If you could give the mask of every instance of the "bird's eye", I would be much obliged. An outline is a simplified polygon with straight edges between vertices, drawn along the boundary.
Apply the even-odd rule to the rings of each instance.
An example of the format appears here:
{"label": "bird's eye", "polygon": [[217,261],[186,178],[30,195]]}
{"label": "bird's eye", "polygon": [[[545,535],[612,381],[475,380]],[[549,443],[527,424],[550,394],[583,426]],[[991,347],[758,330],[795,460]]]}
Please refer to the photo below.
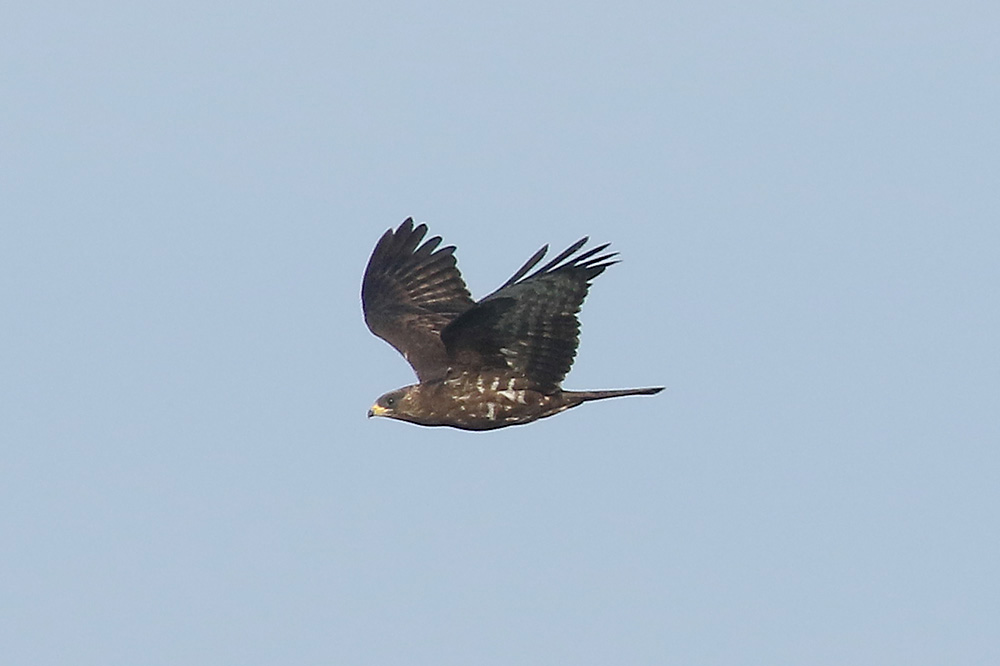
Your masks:
{"label": "bird's eye", "polygon": [[396,402],[396,398],[394,397],[387,397],[385,401],[386,406],[388,407],[392,407],[394,406]]}

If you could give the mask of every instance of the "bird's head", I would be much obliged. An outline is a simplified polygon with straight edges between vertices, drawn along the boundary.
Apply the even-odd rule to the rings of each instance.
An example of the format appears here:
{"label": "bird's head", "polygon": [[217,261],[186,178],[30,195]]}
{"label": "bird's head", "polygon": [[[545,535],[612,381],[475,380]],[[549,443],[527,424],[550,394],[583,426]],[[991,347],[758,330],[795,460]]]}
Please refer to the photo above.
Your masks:
{"label": "bird's head", "polygon": [[416,384],[389,392],[380,396],[368,411],[368,418],[375,416],[393,418],[403,420],[412,420],[412,413],[415,406],[415,399],[419,388]]}

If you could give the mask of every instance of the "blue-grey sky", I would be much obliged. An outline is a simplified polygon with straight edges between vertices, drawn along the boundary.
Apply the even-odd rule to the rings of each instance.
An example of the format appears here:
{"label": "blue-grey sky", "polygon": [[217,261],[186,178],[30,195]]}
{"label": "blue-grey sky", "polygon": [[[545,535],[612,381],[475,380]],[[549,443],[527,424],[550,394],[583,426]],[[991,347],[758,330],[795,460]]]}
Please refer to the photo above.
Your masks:
{"label": "blue-grey sky", "polygon": [[[10,664],[456,664],[1000,664],[1000,40],[1000,5],[989,2],[722,2],[669,3],[240,3],[13,3],[1,10],[0,237],[0,644]],[[667,385],[661,395],[596,403],[532,425],[479,434],[364,418],[375,396],[414,380],[401,356],[365,329],[358,304],[361,272],[380,233],[411,215],[452,244],[474,295],[488,294],[544,242],[563,247],[583,235],[612,243],[623,259],[595,282],[582,314],[582,343],[568,389]]]}

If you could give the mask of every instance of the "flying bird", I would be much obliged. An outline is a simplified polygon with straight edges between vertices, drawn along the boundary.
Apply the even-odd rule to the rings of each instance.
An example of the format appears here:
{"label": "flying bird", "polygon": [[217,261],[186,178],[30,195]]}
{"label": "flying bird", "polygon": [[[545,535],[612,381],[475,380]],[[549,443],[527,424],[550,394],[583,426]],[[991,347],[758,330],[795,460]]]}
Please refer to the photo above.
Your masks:
{"label": "flying bird", "polygon": [[590,401],[623,396],[656,394],[664,387],[587,391],[566,391],[559,386],[573,363],[579,340],[578,314],[592,280],[616,262],[617,252],[603,253],[609,243],[580,252],[589,239],[585,237],[530,274],[549,250],[547,245],[539,250],[495,292],[474,302],[457,267],[453,246],[439,247],[443,239],[437,236],[422,242],[427,232],[426,224],[415,225],[410,217],[395,230],[387,230],[376,245],[363,277],[362,302],[365,320],[370,330],[398,350],[413,368],[420,382],[381,395],[369,411],[367,416],[382,416],[427,426],[448,426],[468,430],[487,430],[533,422]]}

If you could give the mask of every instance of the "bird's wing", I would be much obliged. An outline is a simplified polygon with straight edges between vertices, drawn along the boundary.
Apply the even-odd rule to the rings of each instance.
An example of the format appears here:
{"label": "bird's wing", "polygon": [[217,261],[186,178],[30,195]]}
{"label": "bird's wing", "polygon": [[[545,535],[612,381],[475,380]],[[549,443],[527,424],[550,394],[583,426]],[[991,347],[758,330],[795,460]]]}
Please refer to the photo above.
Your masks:
{"label": "bird's wing", "polygon": [[616,253],[599,254],[609,246],[605,244],[573,256],[589,239],[583,238],[554,259],[525,277],[543,258],[549,248],[543,247],[500,288],[468,309],[443,329],[441,336],[454,365],[469,368],[505,368],[527,377],[538,390],[549,392],[555,391],[572,366],[579,340],[579,323],[576,316],[586,296],[591,281],[613,263]]}
{"label": "bird's wing", "polygon": [[389,229],[379,240],[368,263],[362,284],[362,302],[365,320],[370,330],[398,350],[411,365],[420,381],[444,377],[448,367],[446,352],[440,336],[442,329],[457,316],[471,307],[474,303],[457,267],[453,245],[438,249],[442,239],[434,237],[420,244],[428,230],[424,224],[414,227],[412,218],[408,218],[394,231]]}

